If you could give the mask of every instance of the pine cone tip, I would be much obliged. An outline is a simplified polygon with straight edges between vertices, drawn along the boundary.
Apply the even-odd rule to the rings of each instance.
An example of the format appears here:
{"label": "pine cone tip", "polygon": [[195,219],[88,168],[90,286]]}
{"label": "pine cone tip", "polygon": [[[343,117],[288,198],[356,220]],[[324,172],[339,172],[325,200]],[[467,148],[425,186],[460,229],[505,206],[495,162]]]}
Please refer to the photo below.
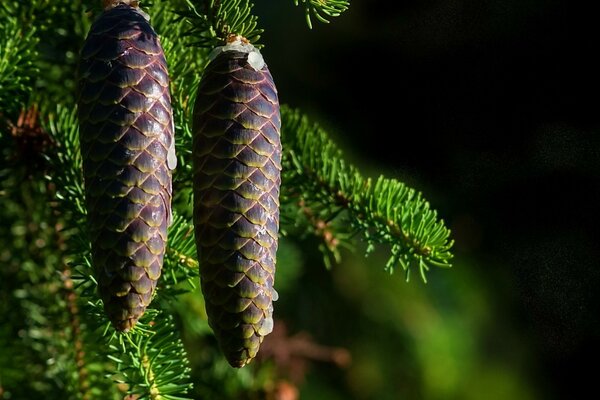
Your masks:
{"label": "pine cone tip", "polygon": [[124,4],[134,8],[138,8],[139,6],[139,0],[103,0],[102,2],[104,10],[108,10],[122,4]]}

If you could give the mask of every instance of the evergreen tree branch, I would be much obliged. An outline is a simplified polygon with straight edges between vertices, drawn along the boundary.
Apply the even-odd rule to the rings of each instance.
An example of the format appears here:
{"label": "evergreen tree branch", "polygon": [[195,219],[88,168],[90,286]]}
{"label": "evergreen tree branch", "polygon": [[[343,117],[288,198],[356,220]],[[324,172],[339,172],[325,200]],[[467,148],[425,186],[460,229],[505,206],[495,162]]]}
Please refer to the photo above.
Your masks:
{"label": "evergreen tree branch", "polygon": [[[189,47],[181,38],[188,29],[188,22],[169,9],[156,4],[147,11],[151,13],[154,27],[161,36],[161,42],[168,62],[171,81],[172,102],[175,125],[175,136],[178,159],[178,165],[173,177],[174,194],[180,197],[185,190],[180,184],[181,177],[191,175],[191,147],[187,145],[186,139],[191,142],[191,113],[196,91],[200,78],[200,72],[205,64],[207,50],[195,47]],[[177,285],[184,281],[188,283],[187,290],[195,287],[198,276],[198,266],[192,226],[179,212],[180,207],[173,205],[173,222],[169,230],[169,240],[165,257],[165,273],[159,281],[159,286],[162,290],[163,295],[167,294],[173,296],[181,292]],[[189,175],[181,172],[186,170]],[[182,3],[188,0],[181,0]]]}
{"label": "evergreen tree branch", "polygon": [[196,288],[199,277],[199,272],[194,236],[193,226],[184,218],[174,212],[173,214],[174,218],[168,232],[168,242],[164,260],[163,273],[158,284],[160,291],[161,298],[166,299],[175,299],[177,295],[189,292],[191,290]]}
{"label": "evergreen tree branch", "polygon": [[201,77],[201,72],[206,62],[208,50],[190,45],[180,38],[189,31],[189,21],[177,16],[174,12],[163,7],[154,6],[150,11],[153,16],[153,23],[156,30],[161,36],[161,41],[169,67],[171,82],[171,91],[175,128],[175,137],[178,160],[178,164],[173,177],[174,192],[175,196],[186,195],[181,191],[185,185],[181,185],[182,181],[191,175],[191,149],[190,145],[192,136],[191,126],[193,107],[197,90]]}
{"label": "evergreen tree branch", "polygon": [[27,102],[27,95],[31,93],[35,75],[38,70],[34,62],[37,56],[37,48],[36,27],[30,27],[25,32],[21,27],[19,19],[7,13],[0,13],[0,108],[1,112],[6,114],[12,111],[16,111]]}
{"label": "evergreen tree branch", "polygon": [[0,7],[0,20],[5,17],[15,19],[26,36],[32,35],[36,42],[33,46],[35,50],[35,56],[22,55],[22,60],[32,60],[36,69],[44,74],[34,74],[35,78],[29,86],[28,95],[41,104],[47,101],[54,104],[61,103],[73,104],[75,97],[75,86],[76,66],[79,50],[83,42],[83,38],[91,23],[91,17],[85,12],[93,5],[100,4],[99,0],[83,0],[79,1],[65,0],[32,0],[28,1],[2,1]]}
{"label": "evergreen tree branch", "polygon": [[[282,232],[291,232],[298,236],[313,234],[322,239],[321,249],[326,256],[324,260],[328,267],[341,260],[340,247],[353,248],[354,238],[360,234],[367,244],[366,255],[374,251],[376,245],[383,244],[390,247],[390,256],[385,267],[392,273],[397,265],[401,266],[408,279],[412,270],[416,268],[424,281],[431,266],[450,267],[452,241],[450,239],[450,232],[420,193],[395,180],[383,177],[365,179],[356,168],[343,160],[342,153],[323,130],[296,111],[283,105],[282,110],[283,177],[282,188]],[[191,170],[180,170],[179,174],[180,190],[189,190],[192,181]],[[191,136],[186,135],[182,140],[181,148],[191,148]]]}
{"label": "evergreen tree branch", "polygon": [[194,269],[198,267],[198,262],[195,257],[196,253],[194,235],[194,229],[192,225],[187,222],[187,220],[180,216],[176,216],[170,229],[169,240],[173,243],[177,243],[176,248],[170,245],[167,251],[169,254],[178,265]]}
{"label": "evergreen tree branch", "polygon": [[128,384],[128,394],[137,395],[141,398],[156,399],[186,399],[180,395],[189,391],[192,386],[189,382],[189,374],[190,370],[186,362],[182,363],[172,357],[176,353],[180,359],[186,360],[186,354],[181,343],[176,334],[171,316],[157,310],[148,310],[132,332],[124,334],[114,333],[111,338],[110,348],[116,356],[111,357],[117,364],[116,382]]}
{"label": "evergreen tree branch", "polygon": [[[79,150],[78,127],[75,111],[59,107],[56,112],[50,113],[45,128],[57,144],[57,148],[46,156],[53,168],[53,174],[46,177],[57,187],[56,197],[59,201],[65,220],[65,230],[68,234],[66,241],[69,254],[68,261],[75,271],[72,279],[77,282],[75,287],[82,303],[89,333],[86,342],[105,344],[95,352],[115,362],[114,380],[120,383],[126,383],[131,394],[168,399],[186,393],[191,386],[185,354],[168,316],[162,314],[155,299],[137,327],[127,334],[118,334],[112,329],[103,312],[102,305],[95,292],[97,285],[92,273],[89,242],[87,236],[81,168],[81,158]],[[197,280],[197,270],[192,270],[180,258],[168,255],[166,259],[161,280],[161,296],[177,294],[183,289],[175,287],[182,281],[191,282]],[[174,222],[170,229],[169,254],[185,255],[185,260],[192,258],[193,236],[189,234],[191,227],[174,213]],[[158,314],[164,322],[153,323]],[[104,374],[111,373],[106,368]]]}
{"label": "evergreen tree branch", "polygon": [[257,27],[257,17],[251,13],[253,5],[249,0],[186,0],[188,9],[179,13],[188,20],[191,25],[188,34],[194,37],[195,41],[192,44],[202,47],[212,48],[216,46],[224,44],[230,35],[241,35],[257,47],[261,47],[257,43],[263,31]]}
{"label": "evergreen tree branch", "polygon": [[[55,271],[58,258],[54,251],[53,213],[45,202],[37,202],[36,197],[40,198],[48,188],[27,177],[25,168],[9,168],[9,176],[5,175],[5,166],[12,165],[3,159],[0,165],[0,206],[2,210],[2,223],[0,227],[0,236],[2,264],[0,271],[0,313],[2,320],[0,327],[0,385],[4,387],[6,397],[17,398],[36,398],[46,391],[69,383],[68,365],[64,365],[70,351],[67,340],[61,335],[63,325],[68,321],[62,305],[63,300]],[[1,140],[2,145],[7,145],[7,141]]]}
{"label": "evergreen tree branch", "polygon": [[305,15],[307,23],[310,29],[312,29],[312,21],[311,16],[324,23],[329,23],[328,17],[336,17],[349,8],[349,0],[294,0],[295,5],[303,4],[305,9]]}
{"label": "evergreen tree branch", "polygon": [[[50,166],[40,158],[40,151],[53,152],[54,145],[40,125],[36,107],[22,111],[17,122],[10,124],[10,136],[2,136],[3,152],[10,161],[2,164],[0,175],[8,178],[2,182],[7,191],[7,197],[2,199],[3,217],[9,209],[12,214],[19,209],[20,219],[14,222],[25,226],[27,247],[20,249],[17,244],[20,240],[16,230],[10,229],[10,240],[0,240],[10,251],[17,249],[11,258],[18,267],[12,274],[10,265],[3,266],[0,274],[2,283],[8,279],[10,291],[0,290],[14,295],[2,301],[24,322],[18,324],[3,311],[4,322],[22,332],[11,336],[11,345],[2,348],[16,348],[23,360],[12,358],[13,368],[16,362],[21,366],[25,379],[22,385],[14,383],[8,385],[7,394],[17,398],[42,398],[44,393],[60,393],[81,398],[98,398],[98,392],[105,394],[104,398],[114,398],[109,396],[110,387],[92,376],[91,381],[85,374],[91,365],[83,349],[81,337],[85,329],[78,312],[77,300],[66,273],[70,268],[65,262],[65,236],[64,223],[58,204],[54,199],[55,191],[54,185],[42,179],[44,173],[48,173]],[[4,165],[9,167],[10,175],[3,174]],[[91,354],[96,354],[95,349],[91,349]],[[17,346],[21,340],[24,346]]]}
{"label": "evergreen tree branch", "polygon": [[282,136],[284,149],[283,178],[283,192],[284,212],[288,215],[284,220],[296,225],[308,216],[308,223],[313,233],[322,234],[329,224],[332,228],[326,236],[330,250],[336,233],[343,241],[360,232],[367,244],[367,254],[371,253],[377,244],[388,244],[391,248],[391,254],[385,268],[392,272],[398,263],[408,275],[414,265],[426,281],[425,273],[431,266],[450,267],[452,241],[448,238],[450,232],[421,194],[399,182],[382,176],[375,180],[363,178],[356,168],[343,160],[341,152],[318,125],[312,123],[298,112],[286,107],[282,109]]}

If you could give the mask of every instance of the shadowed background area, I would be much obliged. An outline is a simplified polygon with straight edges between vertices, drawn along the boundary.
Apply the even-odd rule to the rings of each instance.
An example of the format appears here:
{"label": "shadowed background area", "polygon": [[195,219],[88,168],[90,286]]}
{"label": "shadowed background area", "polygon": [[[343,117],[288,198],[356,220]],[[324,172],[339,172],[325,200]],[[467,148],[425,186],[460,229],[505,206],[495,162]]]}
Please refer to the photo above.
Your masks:
{"label": "shadowed background area", "polygon": [[[362,259],[346,255],[344,263],[330,273],[322,270],[319,259],[305,259],[300,290],[282,297],[280,316],[294,317],[294,328],[307,330],[328,344],[348,347],[354,359],[347,371],[323,366],[311,372],[302,392],[309,398],[481,398],[568,398],[575,386],[592,390],[592,370],[585,366],[599,355],[594,342],[599,336],[597,286],[599,282],[597,228],[593,219],[599,198],[599,140],[595,94],[599,90],[598,63],[592,57],[595,40],[592,17],[565,0],[433,0],[407,1],[354,0],[348,12],[328,25],[316,24],[312,32],[305,29],[302,11],[285,2],[258,2],[256,8],[266,32],[262,41],[268,45],[263,52],[277,82],[282,102],[303,108],[324,123],[353,160],[372,175],[383,172],[421,190],[451,226],[456,243],[455,269],[448,271],[434,270],[426,286],[414,279],[405,285],[400,273],[389,279],[383,271],[383,259],[368,259],[369,268],[361,267]],[[279,262],[279,272],[287,267]]]}

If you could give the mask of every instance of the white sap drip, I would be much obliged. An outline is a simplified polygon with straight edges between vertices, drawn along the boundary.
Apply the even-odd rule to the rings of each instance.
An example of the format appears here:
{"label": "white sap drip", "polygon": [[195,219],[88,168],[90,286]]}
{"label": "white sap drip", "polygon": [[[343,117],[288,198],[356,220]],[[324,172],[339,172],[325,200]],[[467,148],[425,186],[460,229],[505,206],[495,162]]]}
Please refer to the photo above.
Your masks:
{"label": "white sap drip", "polygon": [[[170,148],[169,146],[167,157],[167,165],[170,170],[174,170],[175,169],[177,165],[177,161],[175,145],[175,138],[173,137],[171,141]],[[175,134],[175,130],[174,121],[172,117],[171,122],[171,126],[173,135]]]}
{"label": "white sap drip", "polygon": [[177,164],[177,159],[175,149],[175,144],[173,139],[172,142],[168,150],[167,159],[167,165],[170,170],[172,170],[176,168]]}
{"label": "white sap drip", "polygon": [[252,44],[243,42],[240,38],[236,38],[233,42],[228,43],[224,46],[217,47],[210,53],[209,58],[210,61],[214,60],[217,56],[223,52],[230,51],[236,51],[246,53],[248,53],[248,62],[252,68],[257,71],[262,69],[265,64],[264,60],[259,50],[255,48]]}
{"label": "white sap drip", "polygon": [[267,335],[273,331],[274,323],[273,318],[271,317],[266,317],[268,318],[264,318],[260,325],[257,333],[262,336],[266,336]]}

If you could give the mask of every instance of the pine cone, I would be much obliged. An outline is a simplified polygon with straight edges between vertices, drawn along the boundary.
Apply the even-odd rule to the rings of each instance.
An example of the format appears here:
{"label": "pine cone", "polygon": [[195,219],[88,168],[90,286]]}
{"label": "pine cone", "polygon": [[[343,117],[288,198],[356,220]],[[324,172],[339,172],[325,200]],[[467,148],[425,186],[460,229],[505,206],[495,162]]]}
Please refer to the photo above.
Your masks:
{"label": "pine cone", "polygon": [[126,331],[132,328],[148,306],[160,275],[171,216],[171,171],[175,166],[173,123],[166,62],[158,37],[148,22],[144,13],[136,7],[122,4],[115,7],[110,6],[93,24],[81,52],[79,71],[79,97],[78,106],[88,222],[92,246],[92,261],[105,311],[117,330]]}
{"label": "pine cone", "polygon": [[202,289],[205,298],[208,320],[229,363],[234,367],[242,367],[254,358],[265,335],[271,332],[273,327],[273,302],[277,295],[273,288],[278,237],[280,172],[281,168],[280,118],[277,92],[271,76],[259,53],[250,44],[242,44],[239,40],[215,51],[218,55],[208,64],[200,84],[194,112],[193,145],[194,167],[194,220]]}

